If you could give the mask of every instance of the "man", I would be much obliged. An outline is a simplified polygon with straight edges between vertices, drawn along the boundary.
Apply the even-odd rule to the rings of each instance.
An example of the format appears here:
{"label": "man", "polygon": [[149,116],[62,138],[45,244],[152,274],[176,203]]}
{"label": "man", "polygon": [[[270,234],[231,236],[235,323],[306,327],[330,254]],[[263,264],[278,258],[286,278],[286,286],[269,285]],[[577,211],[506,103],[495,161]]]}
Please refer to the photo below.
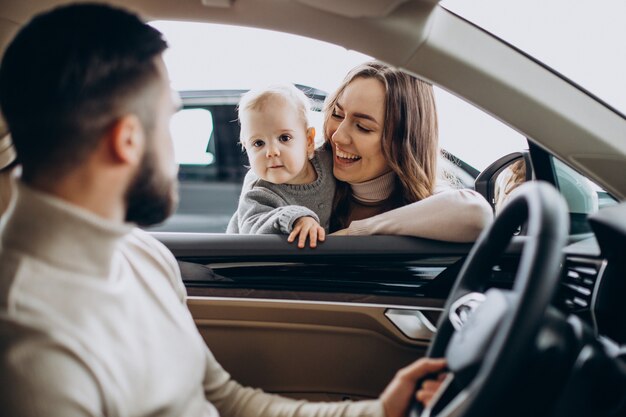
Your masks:
{"label": "man", "polygon": [[[174,257],[165,247],[132,224],[147,225],[163,221],[173,210],[177,200],[176,169],[168,124],[176,108],[161,55],[166,47],[160,33],[127,12],[102,5],[72,5],[39,15],[20,31],[7,50],[0,67],[0,103],[12,135],[22,169],[15,203],[4,220],[0,260],[0,409],[5,416],[218,416],[362,416],[400,417],[405,413],[419,379],[444,367],[443,361],[421,360],[399,372],[379,400],[321,404],[294,401],[240,386],[221,368],[203,342],[185,305],[185,291]],[[420,391],[420,399],[427,400],[434,391],[427,388]]]}

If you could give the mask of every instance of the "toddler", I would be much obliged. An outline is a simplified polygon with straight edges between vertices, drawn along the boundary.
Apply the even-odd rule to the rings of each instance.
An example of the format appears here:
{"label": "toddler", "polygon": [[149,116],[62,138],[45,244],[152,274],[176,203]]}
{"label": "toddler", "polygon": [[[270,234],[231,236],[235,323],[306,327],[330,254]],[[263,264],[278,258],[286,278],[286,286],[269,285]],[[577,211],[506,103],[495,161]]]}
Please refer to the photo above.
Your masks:
{"label": "toddler", "polygon": [[237,210],[229,222],[227,233],[263,234],[289,234],[288,242],[298,241],[298,247],[303,248],[308,237],[311,247],[315,247],[318,240],[323,241],[328,228],[335,188],[335,182],[332,172],[332,153],[321,149],[315,150],[315,129],[309,126],[308,117],[309,101],[305,94],[292,85],[279,85],[260,90],[251,90],[243,96],[239,104],[239,119],[241,126],[240,140],[249,158],[250,170],[246,175]]}

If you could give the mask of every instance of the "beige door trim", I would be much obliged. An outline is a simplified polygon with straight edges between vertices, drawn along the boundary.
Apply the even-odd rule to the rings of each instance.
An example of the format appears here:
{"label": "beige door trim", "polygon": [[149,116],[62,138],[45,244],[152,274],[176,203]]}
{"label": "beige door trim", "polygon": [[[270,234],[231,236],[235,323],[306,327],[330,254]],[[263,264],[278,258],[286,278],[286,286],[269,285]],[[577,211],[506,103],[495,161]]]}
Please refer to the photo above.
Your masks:
{"label": "beige door trim", "polygon": [[[188,304],[200,332],[220,363],[241,383],[300,398],[333,400],[347,398],[355,399],[377,397],[396,371],[401,367],[424,355],[428,345],[427,341],[409,339],[384,314],[389,309],[417,310],[415,306],[330,302],[234,298],[222,297],[189,297]],[[442,309],[430,307],[418,308],[428,314],[438,314]]]}

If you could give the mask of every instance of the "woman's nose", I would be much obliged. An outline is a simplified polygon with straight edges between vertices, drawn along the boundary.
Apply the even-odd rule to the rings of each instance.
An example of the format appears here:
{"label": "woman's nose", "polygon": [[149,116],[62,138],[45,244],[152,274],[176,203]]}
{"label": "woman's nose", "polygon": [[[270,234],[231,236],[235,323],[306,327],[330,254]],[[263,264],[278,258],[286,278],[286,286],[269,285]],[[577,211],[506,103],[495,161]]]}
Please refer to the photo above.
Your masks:
{"label": "woman's nose", "polygon": [[335,130],[332,134],[331,137],[333,141],[334,142],[342,144],[348,144],[350,140],[350,136],[347,134],[346,130],[345,121],[342,121],[336,125]]}

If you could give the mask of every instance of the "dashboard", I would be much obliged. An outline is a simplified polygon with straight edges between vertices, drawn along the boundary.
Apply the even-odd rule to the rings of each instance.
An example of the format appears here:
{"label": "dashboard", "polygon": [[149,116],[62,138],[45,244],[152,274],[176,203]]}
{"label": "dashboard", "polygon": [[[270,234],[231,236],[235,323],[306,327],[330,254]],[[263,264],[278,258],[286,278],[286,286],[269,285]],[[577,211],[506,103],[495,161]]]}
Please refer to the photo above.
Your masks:
{"label": "dashboard", "polygon": [[626,327],[622,319],[626,317],[626,203],[615,206],[608,207],[589,217],[589,222],[593,231],[591,236],[565,247],[565,259],[563,275],[555,303],[561,311],[576,315],[592,326],[597,336],[605,336],[622,345],[626,343]]}
{"label": "dashboard", "polygon": [[[606,336],[622,345],[626,343],[626,326],[623,320],[626,316],[626,202],[622,204],[606,208],[589,217],[589,222],[594,232],[594,238],[599,250],[599,257],[583,258],[588,264],[595,265],[596,273],[590,276],[595,278],[589,299],[589,310],[597,335]],[[568,255],[567,259],[572,261],[565,266],[568,274],[574,276],[580,260]],[[577,248],[567,248],[571,251],[581,249],[586,246],[592,246],[593,242],[583,242]],[[584,282],[586,277],[582,276]]]}

